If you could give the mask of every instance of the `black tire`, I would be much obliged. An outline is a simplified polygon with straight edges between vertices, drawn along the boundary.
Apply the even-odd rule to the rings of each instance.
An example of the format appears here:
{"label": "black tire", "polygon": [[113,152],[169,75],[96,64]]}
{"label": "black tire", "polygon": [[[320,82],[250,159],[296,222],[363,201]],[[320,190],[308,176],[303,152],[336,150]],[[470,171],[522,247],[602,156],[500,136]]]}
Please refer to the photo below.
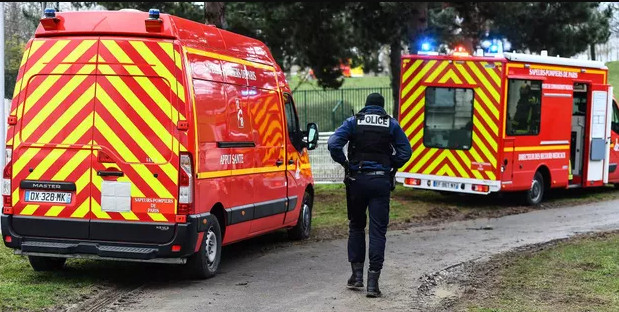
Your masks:
{"label": "black tire", "polygon": [[540,204],[543,198],[545,190],[545,184],[544,179],[542,174],[538,171],[536,172],[532,181],[530,189],[525,193],[525,203],[530,206],[534,206]]}
{"label": "black tire", "polygon": [[312,211],[313,203],[313,199],[310,193],[306,191],[303,198],[303,202],[301,206],[299,215],[297,223],[293,228],[288,231],[289,238],[293,240],[303,240],[309,238],[311,231]]}
{"label": "black tire", "polygon": [[205,230],[199,251],[191,256],[189,258],[186,264],[187,272],[191,278],[204,279],[213,277],[217,272],[221,258],[222,241],[221,230],[217,217],[211,215],[207,220],[208,228]]}
{"label": "black tire", "polygon": [[30,264],[35,271],[58,271],[63,269],[66,262],[66,258],[50,257],[32,256],[28,256]]}

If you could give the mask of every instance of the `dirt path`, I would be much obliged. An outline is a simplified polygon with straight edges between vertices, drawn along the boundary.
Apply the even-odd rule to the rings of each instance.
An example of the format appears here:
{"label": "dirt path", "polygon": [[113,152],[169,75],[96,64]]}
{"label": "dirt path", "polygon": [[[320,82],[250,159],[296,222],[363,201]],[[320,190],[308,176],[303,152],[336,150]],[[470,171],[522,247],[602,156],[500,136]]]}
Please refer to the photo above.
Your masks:
{"label": "dirt path", "polygon": [[[419,287],[438,272],[467,261],[487,259],[490,255],[499,253],[523,246],[568,237],[578,233],[619,229],[619,200],[594,204],[535,211],[492,219],[481,219],[448,223],[438,226],[415,227],[407,230],[393,231],[388,234],[386,261],[381,282],[384,297],[379,299],[368,299],[363,292],[355,292],[345,289],[344,285],[349,273],[349,265],[346,259],[346,241],[341,239],[307,244],[284,243],[280,234],[231,246],[225,252],[220,275],[205,281],[192,281],[179,279],[153,282],[123,297],[125,304],[115,304],[111,306],[114,310],[131,311],[320,311],[404,311],[427,310],[428,297],[420,295]],[[449,296],[455,290],[443,289],[434,295]]]}

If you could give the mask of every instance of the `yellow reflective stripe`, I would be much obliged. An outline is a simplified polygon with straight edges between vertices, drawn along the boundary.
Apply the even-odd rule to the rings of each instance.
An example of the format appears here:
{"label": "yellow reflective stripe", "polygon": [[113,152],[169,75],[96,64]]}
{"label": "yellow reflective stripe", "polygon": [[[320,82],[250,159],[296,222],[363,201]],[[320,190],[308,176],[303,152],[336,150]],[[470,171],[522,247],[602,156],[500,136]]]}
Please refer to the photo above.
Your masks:
{"label": "yellow reflective stripe", "polygon": [[231,62],[263,69],[273,71],[276,69],[272,66],[260,63],[254,62],[217,53],[200,50],[193,48],[187,47],[187,52],[193,54],[199,55],[225,61]]}
{"label": "yellow reflective stripe", "polygon": [[[152,159],[154,163],[159,164],[162,169],[171,180],[177,179],[178,172],[159,151],[152,144],[135,125],[115,103],[113,99],[106,93],[104,89],[99,86],[97,88],[97,98],[100,102],[109,112],[125,131],[131,135],[133,139],[137,142],[140,148]],[[168,142],[171,142],[171,136],[168,130],[164,129],[161,131],[167,134]],[[151,120],[144,120],[147,124],[151,124]],[[141,117],[145,117],[142,113],[138,111]],[[137,98],[130,100],[140,101]],[[157,129],[153,129],[157,134]]]}
{"label": "yellow reflective stripe", "polygon": [[406,70],[402,76],[402,82],[406,81],[410,76],[423,62],[422,60],[417,60],[412,64],[411,64],[409,68]]}
{"label": "yellow reflective stripe", "polygon": [[442,73],[445,68],[446,67],[447,67],[449,63],[446,61],[441,61],[440,65],[435,69],[425,81],[427,83],[434,82],[434,81],[438,75]]}
{"label": "yellow reflective stripe", "polygon": [[421,167],[422,166],[428,162],[430,158],[434,156],[434,155],[438,150],[439,149],[431,148],[425,156],[413,167],[411,171],[414,172],[418,172],[418,171]]}
{"label": "yellow reflective stripe", "polygon": [[456,150],[456,152],[464,162],[467,167],[468,168],[469,168],[475,178],[479,179],[483,179],[483,176],[477,170],[471,169],[471,161],[469,157],[464,151],[460,150]]}
{"label": "yellow reflective stripe", "polygon": [[481,98],[481,102],[485,104],[485,108],[489,109],[492,114],[493,117],[497,120],[499,120],[499,113],[498,109],[494,106],[494,102],[493,102],[489,99],[485,93],[483,88],[476,88],[476,92],[479,97]]}
{"label": "yellow reflective stripe", "polygon": [[[86,158],[91,154],[91,150],[80,150],[67,162],[65,164],[52,178],[53,181],[62,181],[66,179],[70,174],[74,172],[77,166],[81,165]],[[78,193],[82,188],[77,188]],[[90,162],[88,165],[90,166]]]}
{"label": "yellow reflective stripe", "polygon": [[446,156],[444,155],[449,152],[446,150],[444,150],[436,156],[431,162],[429,166],[422,172],[425,174],[431,174],[431,173],[443,160]]}
{"label": "yellow reflective stripe", "polygon": [[557,150],[561,150],[568,149],[571,147],[568,145],[558,145],[556,146],[541,146],[521,147],[515,147],[515,151],[519,152],[522,151],[542,151]]}
{"label": "yellow reflective stripe", "polygon": [[448,165],[444,165],[437,173],[437,175],[441,176],[445,174],[452,177],[456,177],[455,173],[450,169]]}
{"label": "yellow reflective stripe", "polygon": [[[95,87],[93,83],[67,110],[65,110],[62,114],[52,125],[37,141],[44,142],[50,142],[60,131],[64,129],[75,115],[87,105],[94,97],[94,89]],[[92,114],[87,117],[92,119]],[[28,125],[33,125],[31,121]],[[37,124],[33,124],[36,126],[39,126]],[[27,135],[29,136],[32,132]]]}
{"label": "yellow reflective stripe", "polygon": [[[460,177],[469,178],[470,178],[470,176],[462,166],[461,164],[456,158],[453,154],[452,152],[448,152],[446,156],[450,162],[455,168],[458,172]],[[452,171],[452,175],[454,176],[453,173]]]}
{"label": "yellow reflective stripe", "polygon": [[[402,107],[401,110],[402,112],[406,110],[412,104],[414,100],[418,98],[419,94],[425,91],[427,87],[423,86],[418,86],[418,87],[412,95],[404,102]],[[425,103],[425,97],[424,95],[415,106],[413,111],[411,112],[415,112],[419,110]],[[410,113],[406,116],[410,118],[415,114]]]}
{"label": "yellow reflective stripe", "polygon": [[58,160],[61,155],[63,155],[66,149],[53,149],[49,154],[45,156],[43,160],[36,166],[36,170],[28,174],[27,179],[33,180],[37,180]]}
{"label": "yellow reflective stripe", "polygon": [[19,199],[19,187],[18,187],[13,191],[12,196],[12,206],[14,206],[18,203]]}
{"label": "yellow reflective stripe", "polygon": [[131,211],[127,212],[122,212],[120,213],[122,217],[126,220],[132,221],[136,221],[140,219]]}
{"label": "yellow reflective stripe", "polygon": [[[492,87],[481,71],[472,63],[474,62],[468,62],[467,65],[473,72],[478,79],[482,81],[482,84],[486,87],[482,89],[484,89],[491,93],[490,94],[495,102],[499,102],[499,95],[496,90]],[[497,117],[498,115],[498,111],[496,115]],[[485,98],[485,93],[484,96]],[[489,102],[491,101],[486,101]]]}
{"label": "yellow reflective stripe", "polygon": [[[143,58],[149,62],[155,64],[152,67],[158,75],[164,78],[169,81],[171,89],[179,98],[184,103],[185,99],[185,95],[184,88],[176,78],[167,68],[161,61],[146,45],[143,41],[130,41],[130,43]],[[163,44],[168,45],[168,49],[173,50],[173,45],[170,43],[160,43],[160,45],[163,49]]]}
{"label": "yellow reflective stripe", "polygon": [[88,213],[90,209],[89,209],[91,202],[94,202],[90,196],[89,198],[84,201],[71,215],[70,217],[75,218],[82,218]]}
{"label": "yellow reflective stripe", "polygon": [[486,155],[489,161],[493,167],[494,167],[496,163],[496,159],[493,152],[492,153],[489,149],[483,142],[475,133],[473,136],[473,145],[481,151],[483,155]]}
{"label": "yellow reflective stripe", "polygon": [[472,77],[466,69],[464,65],[456,63],[455,66],[455,67],[465,79],[466,80],[468,84],[475,85],[477,85],[477,82]]}
{"label": "yellow reflective stripe", "polygon": [[17,155],[12,155],[15,160],[13,164],[13,179],[19,173],[23,170],[26,165],[34,156],[34,155],[40,151],[40,148],[28,148],[23,154],[18,157],[14,157]]}
{"label": "yellow reflective stripe", "polygon": [[96,200],[92,200],[91,203],[91,212],[99,219],[111,219],[111,218],[107,212],[103,211],[100,205]]}
{"label": "yellow reflective stripe", "polygon": [[[170,103],[169,94],[164,94],[156,87],[153,84],[147,76],[141,71],[137,65],[125,65],[123,66],[132,77],[160,108],[164,112],[170,112],[174,124],[177,123],[179,113],[175,107]],[[103,40],[101,41],[108,50],[120,61],[124,63],[130,64],[134,63],[118,45],[114,40]],[[99,64],[99,70],[106,75],[119,75],[113,71],[109,65]],[[105,62],[105,60],[99,55],[100,62]]]}
{"label": "yellow reflective stripe", "polygon": [[444,74],[438,82],[440,83],[444,83],[450,79],[451,79],[457,84],[462,84],[462,83],[461,79],[455,74],[455,72],[451,69]]}
{"label": "yellow reflective stripe", "polygon": [[44,216],[48,216],[55,217],[59,215],[66,206],[52,206],[44,215]]}
{"label": "yellow reflective stripe", "polygon": [[268,167],[250,168],[244,169],[224,170],[218,171],[200,172],[197,174],[199,179],[208,178],[215,178],[233,176],[249,174],[265,173],[276,172],[283,172],[286,170],[283,168],[270,166]]}
{"label": "yellow reflective stripe", "polygon": [[490,134],[479,120],[476,116],[473,116],[473,122],[475,126],[482,134],[486,139],[490,145],[494,152],[498,151],[498,147],[496,142]]}
{"label": "yellow reflective stripe", "polygon": [[[37,112],[34,118],[28,122],[21,132],[21,139],[26,142],[32,134],[44,121],[50,117],[61,102],[65,100],[88,76],[82,75],[74,76],[61,90],[60,90]],[[92,84],[71,106],[69,109],[65,111],[61,117],[66,121],[63,123],[56,120],[53,126],[47,131],[55,134],[53,136],[47,135],[45,139],[42,137],[36,141],[47,142],[53,138],[59,131],[63,129],[67,122],[71,118],[93,98],[94,94],[94,87]],[[36,102],[30,102],[30,100],[37,101],[39,96],[34,94],[29,96],[24,105],[26,107],[28,103],[32,103],[24,112],[29,111]],[[90,67],[90,72],[94,71],[95,66],[85,66],[83,68]]]}
{"label": "yellow reflective stripe", "polygon": [[496,123],[489,116],[484,108],[487,107],[483,102],[475,101],[475,110],[481,115],[487,126],[491,129],[493,134],[498,135],[498,127]]}
{"label": "yellow reflective stripe", "polygon": [[495,70],[497,67],[497,63],[491,65],[495,65],[491,68],[485,66],[491,63],[485,62],[481,62],[481,64],[486,72],[487,72],[496,85],[499,86],[501,85],[499,76],[497,75]]}
{"label": "yellow reflective stripe", "polygon": [[[71,40],[58,40],[32,65],[24,75],[21,80],[16,82],[16,86],[21,85],[20,92],[31,78],[30,77],[40,72],[44,67],[66,47]],[[42,45],[45,40],[37,40],[32,43],[35,45],[35,42],[41,42]],[[26,84],[21,84],[21,81],[25,81]]]}
{"label": "yellow reflective stripe", "polygon": [[402,89],[402,99],[421,79],[421,78],[425,76],[428,71],[432,68],[436,62],[436,60],[430,60],[415,77]]}
{"label": "yellow reflective stripe", "polygon": [[19,213],[22,215],[33,215],[39,207],[39,205],[29,204],[24,207],[24,209]]}
{"label": "yellow reflective stripe", "polygon": [[[125,162],[130,162],[139,163],[138,159],[124,143],[115,133],[103,120],[95,111],[95,126],[110,144],[112,146],[117,150],[120,155],[122,155]],[[145,165],[139,164],[131,164],[131,166],[145,182],[147,184],[151,187],[160,198],[174,198],[165,187],[161,183],[158,179],[153,177],[152,173],[147,169]]]}
{"label": "yellow reflective stripe", "polygon": [[[161,122],[131,90],[122,80],[119,76],[107,76],[106,77],[118,92],[122,95],[125,100],[139,115],[151,129],[155,133],[156,133],[162,142],[171,144],[171,146],[177,145],[180,143]],[[116,102],[105,92],[105,99],[112,103]],[[104,71],[111,70],[109,66],[103,65],[99,67]],[[105,91],[99,85],[98,90],[98,95]],[[162,110],[165,112],[170,112],[170,105],[167,110]],[[175,155],[179,155],[176,152]]]}
{"label": "yellow reflective stripe", "polygon": [[164,214],[158,213],[148,213],[148,214],[152,219],[154,221],[164,221],[162,222],[169,221],[162,215]]}

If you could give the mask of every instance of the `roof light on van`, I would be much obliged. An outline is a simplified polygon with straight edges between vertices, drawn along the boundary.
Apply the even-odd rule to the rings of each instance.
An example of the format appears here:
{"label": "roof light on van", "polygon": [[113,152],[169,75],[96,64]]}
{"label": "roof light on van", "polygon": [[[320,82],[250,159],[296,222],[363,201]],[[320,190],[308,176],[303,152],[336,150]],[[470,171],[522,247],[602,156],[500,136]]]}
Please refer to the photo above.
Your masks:
{"label": "roof light on van", "polygon": [[60,19],[56,17],[56,13],[55,9],[51,8],[46,8],[44,11],[44,15],[40,20],[40,21],[42,25],[45,30],[55,30],[58,28],[58,24],[60,20]]}
{"label": "roof light on van", "polygon": [[161,32],[162,30],[163,21],[160,18],[160,11],[157,9],[150,9],[149,11],[149,15],[148,19],[145,20],[146,31],[149,32]]}
{"label": "roof light on van", "polygon": [[149,12],[149,19],[159,19],[160,17],[160,11],[157,9],[150,9]]}
{"label": "roof light on van", "polygon": [[44,11],[44,17],[49,18],[54,18],[56,12],[54,8],[46,8]]}

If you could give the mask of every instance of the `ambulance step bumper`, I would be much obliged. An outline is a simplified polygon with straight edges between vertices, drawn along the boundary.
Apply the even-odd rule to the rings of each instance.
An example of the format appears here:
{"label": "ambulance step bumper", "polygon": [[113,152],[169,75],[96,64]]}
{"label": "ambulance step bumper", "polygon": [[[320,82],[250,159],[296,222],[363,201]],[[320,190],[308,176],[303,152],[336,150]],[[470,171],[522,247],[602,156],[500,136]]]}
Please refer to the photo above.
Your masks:
{"label": "ambulance step bumper", "polygon": [[37,253],[71,254],[83,253],[81,254],[94,254],[100,257],[105,257],[139,259],[146,260],[156,258],[158,250],[155,248],[147,248],[116,246],[109,246],[92,243],[78,243],[74,244],[68,243],[46,242],[40,241],[28,241],[21,244],[21,251],[24,253],[32,252]]}

